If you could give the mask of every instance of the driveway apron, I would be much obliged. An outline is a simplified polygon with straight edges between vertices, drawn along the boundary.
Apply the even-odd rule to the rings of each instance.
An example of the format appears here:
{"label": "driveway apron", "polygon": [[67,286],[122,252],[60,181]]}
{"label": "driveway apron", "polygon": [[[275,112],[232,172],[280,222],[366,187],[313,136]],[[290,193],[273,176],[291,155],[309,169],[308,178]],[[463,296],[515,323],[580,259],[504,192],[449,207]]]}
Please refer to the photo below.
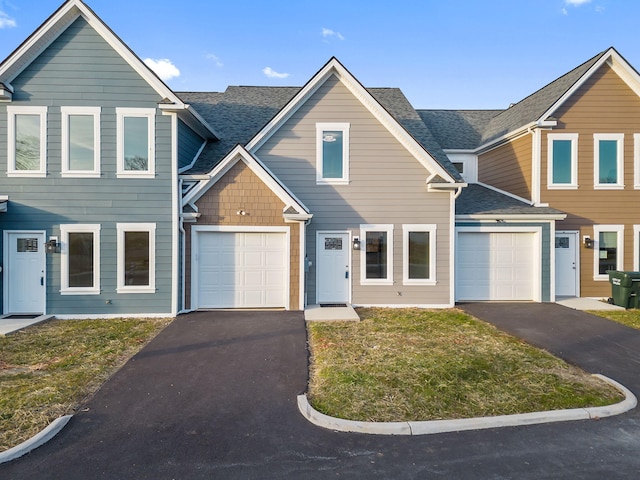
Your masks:
{"label": "driveway apron", "polygon": [[[14,479],[322,479],[335,478],[362,479],[504,479],[577,478],[586,479],[637,478],[640,471],[640,423],[636,412],[608,419],[411,437],[392,437],[332,432],[309,424],[296,409],[296,395],[305,390],[307,379],[307,351],[303,314],[299,312],[204,312],[179,317],[106,383],[56,438],[27,456],[0,467],[0,479]],[[553,327],[535,314],[527,334],[535,338],[537,330]],[[599,342],[568,336],[578,352],[581,344],[600,353]],[[603,372],[624,383],[611,364],[612,372]],[[550,333],[539,333],[540,338],[558,336]],[[524,320],[520,322],[521,331],[527,330]],[[510,315],[506,309],[503,314],[507,322]]]}

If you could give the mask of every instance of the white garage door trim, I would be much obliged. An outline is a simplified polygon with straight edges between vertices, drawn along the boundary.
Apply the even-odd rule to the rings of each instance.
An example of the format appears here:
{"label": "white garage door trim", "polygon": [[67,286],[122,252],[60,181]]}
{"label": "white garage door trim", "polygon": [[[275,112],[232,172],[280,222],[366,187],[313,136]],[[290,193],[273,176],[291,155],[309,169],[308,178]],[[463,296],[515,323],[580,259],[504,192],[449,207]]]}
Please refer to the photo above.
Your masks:
{"label": "white garage door trim", "polygon": [[243,226],[193,226],[191,232],[191,304],[193,309],[204,308],[210,308],[212,307],[201,306],[199,299],[199,278],[198,259],[199,235],[214,232],[241,233],[278,233],[284,235],[285,262],[284,269],[284,291],[283,306],[286,310],[290,310],[290,251],[290,227]]}
{"label": "white garage door trim", "polygon": [[463,267],[459,264],[460,256],[458,255],[459,235],[462,233],[528,233],[533,235],[533,249],[532,253],[533,275],[533,295],[532,301],[541,302],[541,293],[542,265],[541,261],[542,241],[542,227],[521,226],[507,226],[499,228],[487,226],[473,227],[456,227],[456,239],[455,273],[454,284],[456,287],[456,291],[455,295],[456,301],[461,300],[467,300],[464,298],[460,298],[458,286],[459,282],[458,278],[459,272]]}

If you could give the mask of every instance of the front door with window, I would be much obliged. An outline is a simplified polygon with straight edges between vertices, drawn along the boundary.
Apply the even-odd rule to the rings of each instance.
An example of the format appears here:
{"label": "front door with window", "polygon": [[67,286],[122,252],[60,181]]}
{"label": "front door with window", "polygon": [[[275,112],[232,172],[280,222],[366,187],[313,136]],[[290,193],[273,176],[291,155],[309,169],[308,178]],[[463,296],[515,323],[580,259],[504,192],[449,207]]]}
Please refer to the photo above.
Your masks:
{"label": "front door with window", "polygon": [[556,277],[556,296],[578,296],[578,291],[577,282],[578,268],[577,249],[576,251],[578,232],[557,232],[555,239],[555,255]]}
{"label": "front door with window", "polygon": [[25,313],[35,314],[44,313],[45,305],[45,234],[41,232],[7,232],[5,238],[5,304],[4,313],[20,314]]}
{"label": "front door with window", "polygon": [[348,233],[318,233],[317,240],[317,303],[349,303],[350,281],[350,268],[349,242],[350,238]]}

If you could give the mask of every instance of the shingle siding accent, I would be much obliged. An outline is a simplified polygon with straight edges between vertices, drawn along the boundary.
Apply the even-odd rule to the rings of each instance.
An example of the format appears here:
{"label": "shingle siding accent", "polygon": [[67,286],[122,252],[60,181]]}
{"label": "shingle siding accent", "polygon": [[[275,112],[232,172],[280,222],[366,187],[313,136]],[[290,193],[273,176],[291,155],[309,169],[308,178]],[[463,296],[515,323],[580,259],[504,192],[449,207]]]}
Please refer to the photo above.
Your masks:
{"label": "shingle siding accent", "polygon": [[[298,223],[288,223],[284,221],[283,214],[284,204],[243,161],[238,161],[231,169],[196,202],[198,211],[202,214],[195,225],[238,226],[284,226],[290,228],[290,307],[293,311],[299,308],[300,290],[299,286],[300,282],[300,227]],[[187,307],[191,308],[191,275],[193,267],[191,263],[191,224],[186,224],[186,256],[187,260],[186,277]],[[241,209],[248,213],[244,216],[236,214]]]}

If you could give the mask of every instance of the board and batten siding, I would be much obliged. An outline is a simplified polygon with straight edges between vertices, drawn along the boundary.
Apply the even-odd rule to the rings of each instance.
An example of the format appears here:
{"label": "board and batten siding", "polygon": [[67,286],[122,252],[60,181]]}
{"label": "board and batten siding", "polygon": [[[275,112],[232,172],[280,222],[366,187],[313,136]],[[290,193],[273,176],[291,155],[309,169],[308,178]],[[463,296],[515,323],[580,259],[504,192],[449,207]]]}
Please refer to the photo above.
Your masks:
{"label": "board and batten siding", "polygon": [[[146,313],[157,314],[171,312],[172,267],[172,193],[171,118],[158,112],[155,118],[155,179],[116,179],[116,107],[156,108],[162,98],[82,18],[78,18],[12,82],[15,90],[11,106],[47,106],[47,178],[7,178],[7,117],[5,104],[0,104],[0,190],[9,197],[8,211],[2,217],[2,230],[45,230],[47,238],[60,235],[60,224],[100,224],[101,270],[101,293],[97,295],[60,295],[60,254],[47,254],[47,312],[62,315],[108,315]],[[101,139],[100,178],[66,178],[61,175],[61,106],[82,106],[101,107]],[[156,294],[117,294],[116,289],[116,223],[156,223]]]}
{"label": "board and batten siding", "polygon": [[[353,235],[360,235],[360,224],[394,224],[393,276],[394,285],[360,285],[360,253],[352,250],[351,278],[352,288],[352,303],[360,305],[444,305],[450,303],[450,236],[452,217],[450,193],[428,193],[426,181],[429,173],[389,132],[336,77],[332,76],[314,93],[258,151],[257,155],[278,178],[309,208],[314,217],[307,228],[306,253],[312,264],[306,278],[307,302],[312,305],[316,300],[316,233],[320,231],[349,231]],[[437,286],[409,286],[402,283],[403,224],[437,224]],[[316,124],[320,122],[350,123],[350,181],[348,185],[316,185]]]}
{"label": "board and batten siding", "polygon": [[[553,115],[558,121],[558,126],[548,133],[578,133],[578,188],[570,190],[547,189],[547,131],[543,132],[541,140],[541,180],[541,201],[568,214],[566,220],[557,222],[556,230],[579,230],[581,239],[585,234],[593,238],[593,226],[601,224],[614,225],[624,225],[624,270],[633,270],[633,224],[640,224],[637,207],[640,191],[634,188],[634,134],[640,133],[640,98],[606,63],[586,81]],[[594,190],[594,135],[599,133],[624,133],[624,190]],[[580,246],[581,296],[611,296],[611,287],[608,281],[593,281],[594,261],[593,250]]]}
{"label": "board and batten siding", "polygon": [[479,181],[526,199],[531,199],[532,193],[532,138],[531,134],[526,134],[478,156]]}

